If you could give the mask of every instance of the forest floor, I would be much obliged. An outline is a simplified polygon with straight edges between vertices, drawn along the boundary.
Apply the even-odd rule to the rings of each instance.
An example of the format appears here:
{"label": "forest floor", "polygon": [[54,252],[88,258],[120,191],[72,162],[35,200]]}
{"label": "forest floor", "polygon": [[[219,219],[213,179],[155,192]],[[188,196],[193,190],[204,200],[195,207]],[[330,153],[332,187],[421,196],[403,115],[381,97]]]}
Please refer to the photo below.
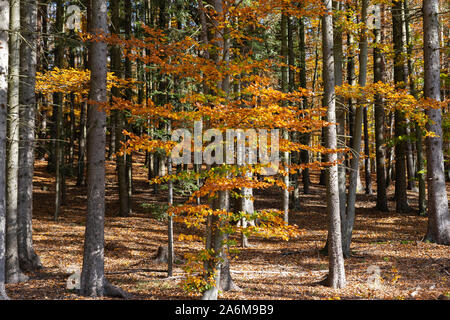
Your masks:
{"label": "forest floor", "polygon": [[[222,292],[220,298],[241,300],[258,299],[436,299],[441,295],[450,293],[450,247],[421,242],[426,232],[427,219],[414,213],[400,214],[394,212],[393,189],[388,189],[390,213],[382,213],[373,209],[376,195],[358,194],[355,225],[353,235],[352,256],[344,262],[348,284],[345,289],[335,290],[318,284],[327,274],[328,258],[318,252],[324,247],[327,235],[326,224],[325,188],[317,184],[317,176],[313,175],[311,194],[301,196],[302,210],[290,214],[290,222],[298,225],[302,232],[300,237],[288,241],[250,237],[251,248],[242,248],[231,264],[232,277],[241,290],[234,292]],[[114,163],[108,161],[105,236],[105,270],[107,278],[113,283],[131,294],[133,299],[197,299],[199,296],[188,296],[179,286],[184,275],[182,265],[175,265],[173,278],[167,278],[167,264],[155,264],[152,260],[159,246],[164,246],[167,240],[166,223],[142,205],[166,200],[165,190],[156,197],[146,181],[145,168],[140,164],[134,164],[134,179],[133,214],[129,217],[118,217],[117,185],[114,172]],[[68,277],[82,266],[86,205],[86,187],[76,187],[74,179],[67,179],[67,198],[58,222],[53,220],[54,195],[54,177],[45,171],[46,162],[39,160],[36,164],[33,223],[34,246],[45,268],[30,275],[30,281],[15,285],[7,285],[7,291],[12,299],[87,299],[65,288]],[[203,247],[200,242],[177,242],[178,235],[186,231],[185,227],[175,223],[175,254],[180,257]],[[281,208],[280,190],[272,190],[263,194],[256,194],[256,208]],[[382,280],[377,288],[370,287],[370,279],[378,269]],[[409,192],[412,207],[417,208],[417,193]]]}

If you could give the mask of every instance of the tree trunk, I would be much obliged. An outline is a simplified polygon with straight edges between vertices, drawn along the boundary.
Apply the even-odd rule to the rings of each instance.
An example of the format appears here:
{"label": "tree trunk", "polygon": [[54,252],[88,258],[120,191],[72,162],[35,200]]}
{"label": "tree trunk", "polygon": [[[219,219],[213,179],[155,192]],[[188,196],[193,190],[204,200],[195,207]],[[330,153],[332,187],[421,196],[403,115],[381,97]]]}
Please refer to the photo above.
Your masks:
{"label": "tree trunk", "polygon": [[6,143],[7,111],[7,106],[8,98],[7,94],[8,88],[8,43],[9,17],[9,1],[1,0],[0,3],[0,300],[5,300],[9,299],[5,291],[6,273],[5,267],[6,257],[5,239],[6,231],[6,179],[5,175],[6,171]]}
{"label": "tree trunk", "polygon": [[85,185],[86,181],[85,180],[85,167],[86,145],[86,140],[87,128],[86,130],[87,103],[83,102],[80,107],[81,108],[80,113],[80,119],[79,142],[78,157],[77,170],[77,180],[76,185],[79,186]]}
{"label": "tree trunk", "polygon": [[[426,136],[427,160],[428,202],[428,230],[425,239],[440,244],[450,245],[450,216],[445,181],[444,168],[442,130],[442,116],[440,108],[430,108],[425,111],[430,121],[426,124],[428,130],[435,133],[434,137]],[[439,44],[439,22],[438,18],[439,10],[439,0],[424,0],[423,4],[424,26],[424,97],[438,101],[441,100]]]}
{"label": "tree trunk", "polygon": [[19,112],[20,60],[20,1],[12,1],[10,10],[9,65],[8,102],[8,112],[7,135],[8,143],[6,177],[6,283],[17,283],[28,279],[21,271],[19,263],[18,248],[18,184],[19,162]]}
{"label": "tree trunk", "polygon": [[[341,223],[339,205],[338,167],[335,163],[327,169],[327,206],[328,222],[329,244],[328,248],[329,262],[329,272],[327,280],[327,284],[333,288],[341,288],[345,287],[345,278],[344,261],[342,249],[341,234]],[[326,128],[327,138],[327,148],[337,149],[336,125],[335,94],[334,66],[333,49],[333,23],[331,15],[325,14],[322,18],[323,61],[324,97],[324,103],[327,109],[327,121],[334,124]],[[327,13],[332,13],[332,4],[331,0],[325,0],[324,2]],[[337,153],[330,153],[328,160],[332,162],[337,160]]]}
{"label": "tree trunk", "polygon": [[[132,212],[132,191],[133,187],[132,170],[132,153],[125,155],[126,185],[127,194],[126,198],[128,211],[126,215],[130,215]],[[124,24],[125,35],[129,39],[133,36],[132,21],[132,4],[131,0],[124,0],[125,10],[125,19],[123,20]],[[130,58],[125,57],[125,61],[124,65],[125,73],[124,75],[126,79],[133,79],[133,70]],[[125,89],[125,97],[128,101],[132,101],[133,97],[133,89],[130,87]],[[127,122],[124,117],[124,121],[123,123],[125,127]],[[131,130],[130,127],[126,129]]]}
{"label": "tree trunk", "polygon": [[[415,122],[416,152],[417,152],[416,169],[416,175],[418,182],[418,190],[419,194],[418,205],[418,215],[426,215],[426,197],[425,170],[425,166],[423,156],[423,131],[420,127],[417,122]],[[412,44],[410,38],[410,23],[409,16],[408,1],[404,0],[405,18],[405,30],[406,34],[405,36],[407,48],[408,60],[407,66],[408,66],[409,85],[411,94],[418,100],[417,91],[415,85],[413,72],[412,51]]]}
{"label": "tree trunk", "polygon": [[[376,166],[377,192],[376,209],[383,212],[388,212],[387,190],[386,177],[386,171],[385,167],[386,163],[386,154],[384,145],[385,143],[384,133],[385,123],[385,118],[384,101],[380,94],[375,96],[374,116],[375,118],[375,134],[376,156]],[[383,57],[381,51],[378,47],[374,47],[373,55],[374,73],[374,82],[376,83],[380,81],[384,83],[384,70],[385,66]],[[380,29],[375,29],[374,32],[375,38],[375,42],[381,44],[383,41]],[[381,20],[381,15],[377,15],[375,19]]]}
{"label": "tree trunk", "polygon": [[[116,155],[116,164],[118,181],[119,197],[119,216],[124,217],[130,215],[129,207],[127,183],[126,156],[124,155]],[[119,110],[114,110],[113,118],[116,122],[114,127],[115,133],[115,147],[116,151],[120,151],[122,145],[125,141],[123,133],[124,128],[125,118],[123,111]],[[113,46],[111,49],[111,71],[115,73],[116,76],[121,77],[123,74],[121,68],[121,51],[119,46]],[[120,1],[115,1],[111,3],[111,12],[112,20],[111,29],[114,34],[120,34]],[[118,88],[114,87],[112,89],[112,96],[117,97],[121,96]]]}
{"label": "tree trunk", "polygon": [[371,171],[370,147],[369,129],[368,116],[368,106],[365,106],[363,110],[364,135],[364,149],[365,157],[364,161],[365,173],[365,193],[371,195],[373,194],[372,186]]}
{"label": "tree trunk", "polygon": [[[395,137],[400,140],[395,144],[395,188],[396,210],[398,212],[410,212],[411,209],[408,203],[407,194],[407,167],[406,162],[407,148],[405,140],[406,132],[405,127],[406,123],[404,113],[400,110],[395,110]],[[403,6],[401,0],[393,4],[393,24],[394,58],[394,82],[398,88],[403,88],[407,82],[405,64],[403,61],[404,46],[403,39],[403,13]]]}
{"label": "tree trunk", "polygon": [[[288,26],[289,16],[283,12],[281,18],[281,56],[285,65],[289,65],[288,50]],[[283,181],[286,186],[286,189],[283,189],[283,203],[282,203],[284,215],[284,220],[287,224],[289,221],[289,172],[283,177]],[[289,68],[286,66],[281,66],[281,91],[285,93],[289,91]],[[286,171],[289,164],[289,152],[284,152],[283,157],[284,163]],[[289,133],[287,130],[283,130],[283,139],[288,140],[289,138]]]}
{"label": "tree trunk", "polygon": [[[342,27],[337,27],[335,23],[334,27],[333,38],[334,49],[333,47],[334,59],[335,86],[342,86],[343,82],[343,48]],[[346,110],[344,103],[344,99],[340,96],[336,96],[336,116],[337,124],[336,128],[337,140],[337,144],[338,148],[345,148],[345,135],[346,130],[345,126]],[[341,220],[342,224],[344,224],[346,207],[346,168],[344,162],[338,166],[339,201]],[[340,12],[342,4],[336,1],[333,4],[336,12]],[[344,154],[340,153],[338,157],[343,159]],[[339,18],[339,16],[334,16],[333,19]]]}
{"label": "tree trunk", "polygon": [[19,160],[19,164],[20,170],[18,179],[18,239],[19,261],[22,270],[31,271],[42,268],[40,260],[33,248],[32,231],[33,189],[34,158],[35,136],[35,116],[36,100],[35,89],[36,69],[37,27],[37,4],[26,0],[21,3],[22,25],[22,36],[24,40],[21,45],[20,65],[22,79],[20,83],[20,106],[21,104],[20,116],[21,122],[19,132],[20,137]]}
{"label": "tree trunk", "polygon": [[[355,144],[354,142],[355,132],[356,114],[355,101],[351,97],[348,101],[348,106],[349,112],[348,117],[350,141],[349,142],[349,147],[353,149],[353,153],[354,149]],[[353,53],[349,52],[347,64],[347,83],[351,85],[356,85],[355,64],[355,57]],[[356,192],[360,192],[362,189],[362,185],[360,177],[359,164],[356,173]],[[349,32],[347,38],[347,47],[350,48],[354,45],[354,36],[352,32]],[[349,19],[354,19],[349,13]],[[352,174],[351,169],[350,172],[350,180]]]}
{"label": "tree trunk", "polygon": [[[363,109],[362,101],[358,101],[358,104],[356,108],[353,132],[352,147],[354,154],[351,160],[350,180],[349,185],[347,199],[346,217],[344,229],[345,231],[343,241],[344,245],[343,250],[346,257],[350,256],[350,250],[351,240],[355,217],[356,194],[358,183],[358,179],[362,133]],[[368,49],[367,37],[365,28],[361,32],[359,60],[359,77],[358,81],[361,88],[366,86],[367,67]],[[361,22],[365,25],[367,21],[368,0],[363,0],[361,11]]]}
{"label": "tree trunk", "polygon": [[[225,222],[216,215],[208,217],[206,244],[206,249],[213,249],[218,259],[217,263],[208,262],[205,266],[209,277],[213,277],[215,281],[215,285],[211,288],[205,291],[202,296],[202,300],[217,300],[219,291],[221,284],[225,284],[225,289],[232,289],[235,287],[229,271],[229,262],[227,258],[223,242],[227,235],[220,230]],[[221,33],[215,32],[217,47],[223,52],[215,57],[216,63],[222,62],[226,64],[229,63],[230,55],[230,41],[227,37],[227,30],[223,29]],[[212,200],[213,209],[229,211],[229,191],[218,191],[218,197]],[[230,79],[227,74],[224,78],[218,81],[218,86],[227,96],[230,91]],[[212,0],[211,3],[217,13],[219,14],[223,13],[223,6],[221,0]],[[212,23],[217,27],[217,22],[212,19]]]}
{"label": "tree trunk", "polygon": [[[63,154],[64,150],[62,130],[63,122],[63,93],[53,93],[53,111],[56,115],[54,115],[55,137],[54,147],[55,173],[55,202],[54,221],[58,220],[60,213],[62,201],[62,184],[64,165],[64,156]],[[56,32],[62,35],[64,20],[64,9],[62,0],[57,0],[56,21]],[[55,49],[55,66],[61,68],[63,63],[64,55],[64,47],[61,39],[59,39],[56,44]]]}
{"label": "tree trunk", "polygon": [[[80,285],[80,293],[85,296],[100,297],[105,295],[126,296],[122,291],[111,286],[107,281],[104,274],[104,225],[105,203],[105,160],[106,136],[105,132],[106,122],[106,113],[93,103],[88,109],[87,160],[88,164],[87,177],[87,210],[83,262]],[[107,46],[105,42],[98,41],[90,43],[89,56],[89,62],[91,73],[89,100],[98,103],[106,102],[107,96],[106,85],[107,73]],[[91,22],[88,27],[92,34],[108,33],[107,18],[107,0],[91,0]]]}
{"label": "tree trunk", "polygon": [[[207,277],[214,277],[215,285],[211,288],[205,291],[202,296],[202,300],[217,300],[221,281],[221,272],[224,259],[223,241],[225,236],[220,229],[223,225],[220,219],[216,214],[209,218],[210,222],[208,226],[207,225],[209,235],[207,238],[207,245],[206,249],[213,249],[219,262],[214,264],[211,262],[206,263],[206,269],[208,273]],[[214,210],[229,210],[229,200],[228,193],[224,191],[218,191],[218,197],[212,201]]]}
{"label": "tree trunk", "polygon": [[[168,277],[172,277],[173,273],[174,242],[173,235],[173,218],[171,214],[168,217]],[[168,205],[171,206],[173,205],[173,181],[169,179],[168,184]],[[168,167],[167,174],[168,176],[172,175],[172,157],[168,155],[167,160],[167,169]],[[168,129],[169,134],[171,130],[171,126],[169,122]]]}
{"label": "tree trunk", "polygon": [[[298,18],[299,26],[299,53],[300,57],[299,62],[300,72],[299,70],[300,83],[300,87],[307,89],[307,82],[306,78],[307,76],[306,63],[306,49],[305,22],[303,17]],[[302,169],[302,176],[303,190],[304,194],[309,194],[310,180],[309,168]],[[309,163],[309,154],[308,150],[302,150],[300,153],[301,163],[305,164]],[[301,142],[306,145],[310,144],[310,133],[306,133],[300,136]],[[302,105],[303,109],[307,109],[307,99],[308,98],[304,97]]]}

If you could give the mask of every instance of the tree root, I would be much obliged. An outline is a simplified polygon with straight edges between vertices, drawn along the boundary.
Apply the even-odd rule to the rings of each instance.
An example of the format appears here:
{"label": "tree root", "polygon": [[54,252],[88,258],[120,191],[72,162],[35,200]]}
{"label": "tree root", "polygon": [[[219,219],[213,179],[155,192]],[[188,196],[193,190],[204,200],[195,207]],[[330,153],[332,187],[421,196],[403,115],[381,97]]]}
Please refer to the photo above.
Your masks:
{"label": "tree root", "polygon": [[131,294],[130,294],[126,292],[122,289],[113,285],[107,280],[105,280],[104,287],[104,295],[110,297],[114,297],[119,298],[128,299],[132,298]]}
{"label": "tree root", "polygon": [[6,283],[11,284],[16,284],[24,282],[27,282],[29,279],[29,277],[20,271],[8,277],[7,276]]}
{"label": "tree root", "polygon": [[43,266],[38,255],[33,251],[31,254],[31,257],[19,257],[19,262],[20,268],[24,271],[29,272],[33,272],[35,271],[40,270],[44,267]]}
{"label": "tree root", "polygon": [[10,300],[10,299],[7,294],[5,289],[5,285],[4,284],[0,284],[0,301],[3,300]]}

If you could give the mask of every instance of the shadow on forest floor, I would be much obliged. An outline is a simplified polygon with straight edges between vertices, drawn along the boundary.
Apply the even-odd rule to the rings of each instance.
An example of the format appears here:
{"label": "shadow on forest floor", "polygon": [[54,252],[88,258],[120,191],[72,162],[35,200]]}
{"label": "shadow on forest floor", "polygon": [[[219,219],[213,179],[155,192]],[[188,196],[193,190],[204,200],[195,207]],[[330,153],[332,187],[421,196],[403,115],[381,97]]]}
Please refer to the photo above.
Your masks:
{"label": "shadow on forest floor", "polygon": [[[348,284],[345,289],[335,290],[318,284],[327,274],[328,258],[318,252],[324,247],[327,234],[326,223],[325,188],[317,184],[318,176],[314,174],[310,194],[301,194],[301,210],[291,212],[289,219],[303,231],[300,237],[288,241],[250,237],[251,248],[242,248],[231,264],[232,276],[242,291],[222,293],[222,299],[326,299],[339,297],[343,299],[435,299],[443,293],[450,291],[450,247],[420,242],[426,231],[427,219],[413,214],[396,214],[393,201],[389,202],[390,213],[384,213],[374,210],[375,195],[358,194],[355,226],[353,235],[352,256],[345,261]],[[167,279],[165,264],[155,264],[151,261],[159,246],[164,245],[167,239],[165,222],[157,220],[142,204],[164,202],[168,195],[164,189],[157,195],[153,194],[153,187],[147,184],[145,168],[139,164],[134,165],[135,178],[134,182],[133,213],[130,217],[118,217],[117,187],[113,162],[108,162],[107,171],[105,240],[105,272],[110,281],[132,294],[134,299],[193,299],[197,296],[188,296],[180,287],[180,282],[185,274],[180,264],[175,266],[174,277]],[[46,162],[38,161],[36,167],[34,198],[34,244],[44,266],[43,270],[29,275],[33,278],[27,283],[7,286],[8,294],[15,299],[79,299],[80,296],[66,289],[66,282],[71,270],[80,269],[82,264],[86,202],[86,187],[76,187],[73,179],[67,180],[67,198],[58,221],[53,221],[54,178],[45,171]],[[272,189],[255,192],[255,208],[281,208],[280,190]],[[178,236],[193,230],[175,223],[175,253],[181,256],[202,248],[201,242],[177,242]],[[368,269],[371,265],[379,269],[381,282],[379,289],[370,289],[368,282]],[[417,193],[409,192],[412,207],[417,207]],[[195,234],[202,235],[204,230],[196,230]],[[410,295],[420,286],[416,296]],[[392,197],[392,187],[387,191]],[[177,197],[177,201],[182,201],[183,197]]]}

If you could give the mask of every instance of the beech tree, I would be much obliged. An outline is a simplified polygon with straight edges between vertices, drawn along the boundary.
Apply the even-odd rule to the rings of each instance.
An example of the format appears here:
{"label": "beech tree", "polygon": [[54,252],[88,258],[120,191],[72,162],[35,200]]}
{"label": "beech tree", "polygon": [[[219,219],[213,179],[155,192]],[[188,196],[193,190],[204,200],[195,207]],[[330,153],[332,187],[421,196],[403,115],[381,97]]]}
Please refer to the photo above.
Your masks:
{"label": "beech tree", "polygon": [[[194,0],[85,0],[75,1],[53,0],[0,0],[0,300],[8,299],[7,290],[21,288],[19,282],[40,276],[41,260],[49,260],[46,241],[48,221],[69,233],[77,205],[63,210],[65,189],[78,196],[65,204],[87,204],[79,294],[91,297],[110,296],[128,298],[128,294],[107,281],[105,269],[105,226],[109,215],[126,225],[141,218],[142,210],[151,201],[150,221],[164,219],[164,233],[159,233],[164,259],[153,259],[167,264],[167,282],[178,278],[180,268],[184,270],[179,289],[205,300],[218,300],[222,291],[238,290],[237,276],[250,270],[232,270],[240,249],[251,256],[258,254],[263,238],[301,239],[272,247],[269,254],[291,255],[290,249],[305,243],[304,232],[328,231],[324,252],[328,253],[328,275],[319,284],[338,289],[353,285],[346,280],[346,264],[353,263],[351,248],[353,233],[358,240],[353,246],[359,251],[362,239],[396,236],[398,228],[413,226],[409,241],[419,240],[416,230],[425,233],[426,248],[442,252],[450,242],[450,218],[445,170],[448,159],[450,124],[448,104],[448,49],[449,5],[443,0],[394,0],[390,2],[363,0]],[[200,161],[176,161],[173,152],[176,142],[169,139],[174,130],[186,133],[182,141],[196,150],[179,151]],[[394,217],[397,228],[380,227],[374,232],[368,224],[376,214],[377,221]],[[43,216],[38,201],[50,194],[54,221]],[[118,274],[147,272],[145,259],[129,269],[118,262]],[[326,223],[306,219],[312,204],[319,214],[327,212]],[[77,29],[66,33],[68,19],[80,19]],[[370,196],[376,168],[376,196]],[[40,175],[45,160],[49,176]],[[409,214],[414,208],[428,219]],[[199,121],[201,134],[188,143],[198,128]],[[186,253],[182,262],[174,251]],[[39,236],[33,239],[33,225]],[[247,250],[250,241],[256,246]],[[378,239],[373,248],[380,249]]]}
{"label": "beech tree", "polygon": [[18,238],[18,187],[19,165],[19,98],[20,76],[20,0],[12,0],[10,4],[10,21],[9,28],[10,32],[9,41],[9,66],[8,97],[8,110],[7,133],[8,142],[7,151],[6,184],[6,281],[9,283],[16,283],[28,280],[28,277],[22,273],[19,263]]}
{"label": "beech tree", "polygon": [[[329,272],[327,280],[327,284],[331,287],[336,288],[342,288],[346,285],[343,253],[342,249],[341,222],[339,200],[339,192],[338,173],[337,156],[336,152],[328,155],[328,162],[334,163],[326,170],[327,207],[329,240],[328,248],[329,262]],[[333,27],[332,8],[332,0],[324,0],[326,11],[322,18],[323,63],[324,95],[324,105],[327,109],[327,122],[333,123],[326,128],[326,147],[329,149],[337,149],[336,120],[336,108],[334,64],[333,49]]]}
{"label": "beech tree", "polygon": [[[378,94],[375,96],[374,107],[375,126],[376,170],[376,175],[377,187],[376,192],[377,196],[376,205],[376,209],[384,212],[388,212],[388,202],[386,188],[387,188],[386,177],[386,170],[385,165],[386,161],[385,138],[384,130],[385,126],[385,119],[384,100],[382,96]],[[380,81],[385,83],[385,60],[379,47],[375,46],[373,50],[374,82],[376,83]],[[377,19],[376,24],[379,24],[374,28],[375,42],[381,44],[384,39],[383,38],[381,32],[381,10],[376,10],[375,19]]]}
{"label": "beech tree", "polygon": [[19,147],[19,164],[20,170],[18,180],[18,240],[19,260],[21,268],[28,271],[38,269],[42,267],[40,260],[33,247],[32,232],[33,188],[33,184],[35,153],[35,135],[36,99],[35,86],[36,78],[37,48],[37,5],[36,1],[24,0],[21,3],[21,33],[23,40],[21,44],[20,57],[20,72],[22,79],[20,83],[20,117],[21,121],[19,131],[20,140]]}
{"label": "beech tree", "polygon": [[[107,43],[100,41],[90,42],[89,55],[91,74],[89,99],[92,104],[88,107],[87,152],[87,195],[88,203],[84,246],[83,265],[80,283],[80,291],[82,295],[97,297],[109,295],[126,297],[123,291],[110,284],[105,277],[104,270],[104,228],[105,206],[105,179],[106,115],[105,111],[100,109],[100,103],[106,102],[107,62]],[[91,0],[89,29],[92,34],[97,35],[106,34],[108,30],[107,19],[107,0]]]}
{"label": "beech tree", "polygon": [[[442,125],[442,119],[441,108],[428,108],[426,112],[429,119],[427,125],[427,129],[435,135],[426,137],[427,161],[428,203],[428,231],[425,239],[436,243],[450,245],[450,216],[445,180],[443,154]],[[439,9],[439,0],[424,0],[423,6],[424,24],[423,30],[424,34],[424,97],[436,101],[441,101],[440,68],[439,41],[439,23],[438,19]]]}
{"label": "beech tree", "polygon": [[[394,119],[395,117],[395,135],[398,140],[395,145],[395,189],[396,211],[399,212],[410,212],[411,208],[408,203],[407,190],[407,152],[406,119],[403,110],[395,110]],[[394,82],[398,89],[403,89],[407,83],[406,70],[406,65],[403,58],[404,48],[403,15],[403,6],[402,1],[394,1],[392,8],[392,19],[394,50]]]}
{"label": "beech tree", "polygon": [[6,179],[5,175],[6,171],[6,134],[7,112],[7,97],[8,83],[7,79],[8,73],[8,40],[9,18],[9,1],[5,0],[1,0],[0,3],[0,300],[8,299],[5,289],[6,275],[5,265],[6,259],[5,237],[6,233]]}

